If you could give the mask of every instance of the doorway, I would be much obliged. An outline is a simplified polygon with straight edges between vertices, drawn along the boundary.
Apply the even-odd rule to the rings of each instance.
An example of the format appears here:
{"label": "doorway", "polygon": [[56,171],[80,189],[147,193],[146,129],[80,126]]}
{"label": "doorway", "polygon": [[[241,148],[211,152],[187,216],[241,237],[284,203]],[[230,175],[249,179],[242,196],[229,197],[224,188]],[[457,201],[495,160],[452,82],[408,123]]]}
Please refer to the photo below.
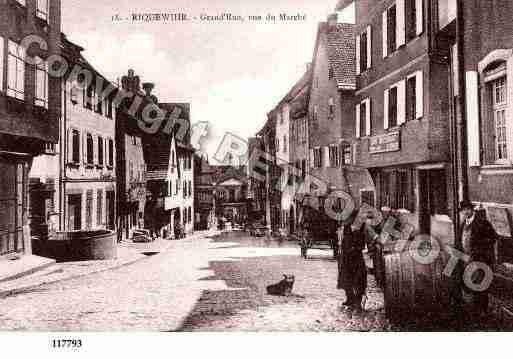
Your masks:
{"label": "doorway", "polygon": [[419,197],[420,202],[419,211],[419,226],[422,234],[431,234],[431,223],[433,215],[448,215],[448,201],[446,179],[446,173],[445,169],[433,169],[429,170],[419,170]]}
{"label": "doorway", "polygon": [[67,226],[69,231],[75,231],[81,229],[81,210],[82,194],[74,194],[68,196],[68,222]]}

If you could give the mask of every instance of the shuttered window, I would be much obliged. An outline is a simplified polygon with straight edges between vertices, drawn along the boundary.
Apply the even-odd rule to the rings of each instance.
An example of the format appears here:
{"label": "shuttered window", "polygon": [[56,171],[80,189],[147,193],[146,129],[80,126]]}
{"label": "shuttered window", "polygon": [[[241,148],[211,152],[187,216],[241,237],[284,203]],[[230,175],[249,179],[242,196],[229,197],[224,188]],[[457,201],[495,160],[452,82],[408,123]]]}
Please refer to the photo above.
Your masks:
{"label": "shuttered window", "polygon": [[103,190],[99,189],[97,192],[97,226],[102,226],[104,222],[103,221]]}
{"label": "shuttered window", "polygon": [[92,226],[92,221],[93,201],[93,191],[89,189],[86,193],[86,228],[91,230]]}
{"label": "shuttered window", "polygon": [[490,85],[492,89],[492,108],[494,121],[495,137],[495,154],[497,162],[506,162],[508,159],[508,136],[507,132],[508,130],[506,116],[507,102],[506,89],[507,91],[506,82],[506,77],[502,77],[493,81],[492,81]]}
{"label": "shuttered window", "polygon": [[77,165],[80,161],[80,134],[78,130],[72,130],[71,141],[70,145],[71,147],[71,162]]}
{"label": "shuttered window", "polygon": [[104,141],[102,137],[98,137],[98,165],[102,167],[103,167],[104,163]]}
{"label": "shuttered window", "polygon": [[357,60],[358,62],[357,67],[358,73],[363,72],[369,69],[372,65],[372,30],[370,24],[361,35],[357,37]]}
{"label": "shuttered window", "polygon": [[38,18],[48,21],[49,9],[49,1],[51,0],[37,0],[36,14]]}
{"label": "shuttered window", "polygon": [[35,92],[34,105],[42,107],[48,109],[48,88],[49,82],[47,62],[41,59],[36,57],[35,74]]}
{"label": "shuttered window", "polygon": [[386,40],[387,38],[387,53],[390,54],[396,51],[397,47],[397,31],[396,10],[396,6],[394,5],[388,9],[386,13],[387,25],[386,27],[387,31]]}
{"label": "shuttered window", "polygon": [[18,44],[10,40],[9,40],[8,44],[7,85],[7,95],[20,100],[24,100],[25,96],[25,50]]}
{"label": "shuttered window", "polygon": [[388,94],[388,127],[393,127],[397,126],[397,109],[398,91],[397,87],[393,87],[389,89]]}

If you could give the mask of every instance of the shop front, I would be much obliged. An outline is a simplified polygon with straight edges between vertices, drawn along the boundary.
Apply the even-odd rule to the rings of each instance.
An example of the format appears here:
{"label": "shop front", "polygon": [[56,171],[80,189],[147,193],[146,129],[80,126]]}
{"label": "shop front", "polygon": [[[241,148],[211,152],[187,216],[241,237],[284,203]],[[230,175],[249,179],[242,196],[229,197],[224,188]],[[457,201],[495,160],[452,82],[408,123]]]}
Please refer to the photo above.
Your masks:
{"label": "shop front", "polygon": [[27,183],[28,163],[26,158],[14,155],[10,155],[0,154],[0,258],[6,256],[19,254],[27,252],[30,253],[30,244],[29,231],[27,217]]}

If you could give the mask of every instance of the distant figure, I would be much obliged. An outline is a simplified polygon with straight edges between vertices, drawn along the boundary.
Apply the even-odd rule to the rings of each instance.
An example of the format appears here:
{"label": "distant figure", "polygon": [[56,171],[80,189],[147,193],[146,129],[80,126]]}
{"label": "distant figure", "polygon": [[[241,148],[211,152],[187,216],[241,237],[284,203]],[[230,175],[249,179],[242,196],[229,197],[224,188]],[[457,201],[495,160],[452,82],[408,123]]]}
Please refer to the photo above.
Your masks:
{"label": "distant figure", "polygon": [[[468,263],[477,262],[485,263],[492,268],[495,262],[495,244],[498,236],[494,228],[485,216],[478,216],[471,201],[462,201],[459,208],[462,218],[462,223],[460,228],[462,248],[463,252],[471,257],[471,261]],[[472,303],[475,314],[486,314],[488,310],[489,300],[488,291],[476,292],[471,291],[466,285],[463,285],[464,290],[473,297]],[[483,278],[474,278],[479,280],[475,283],[479,283]]]}

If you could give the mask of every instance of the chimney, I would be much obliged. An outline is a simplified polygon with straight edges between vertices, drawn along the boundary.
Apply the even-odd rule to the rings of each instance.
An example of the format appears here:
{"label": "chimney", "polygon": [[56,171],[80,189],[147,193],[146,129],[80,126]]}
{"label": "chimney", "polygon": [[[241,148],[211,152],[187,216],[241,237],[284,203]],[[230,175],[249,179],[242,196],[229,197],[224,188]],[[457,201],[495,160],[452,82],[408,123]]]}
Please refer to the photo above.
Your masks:
{"label": "chimney", "polygon": [[145,92],[146,96],[151,96],[151,92],[152,92],[155,86],[154,83],[146,82],[144,83],[143,83],[142,87]]}
{"label": "chimney", "polygon": [[337,13],[333,13],[329,15],[328,14],[327,22],[329,27],[333,27],[337,25],[338,21],[338,15]]}

